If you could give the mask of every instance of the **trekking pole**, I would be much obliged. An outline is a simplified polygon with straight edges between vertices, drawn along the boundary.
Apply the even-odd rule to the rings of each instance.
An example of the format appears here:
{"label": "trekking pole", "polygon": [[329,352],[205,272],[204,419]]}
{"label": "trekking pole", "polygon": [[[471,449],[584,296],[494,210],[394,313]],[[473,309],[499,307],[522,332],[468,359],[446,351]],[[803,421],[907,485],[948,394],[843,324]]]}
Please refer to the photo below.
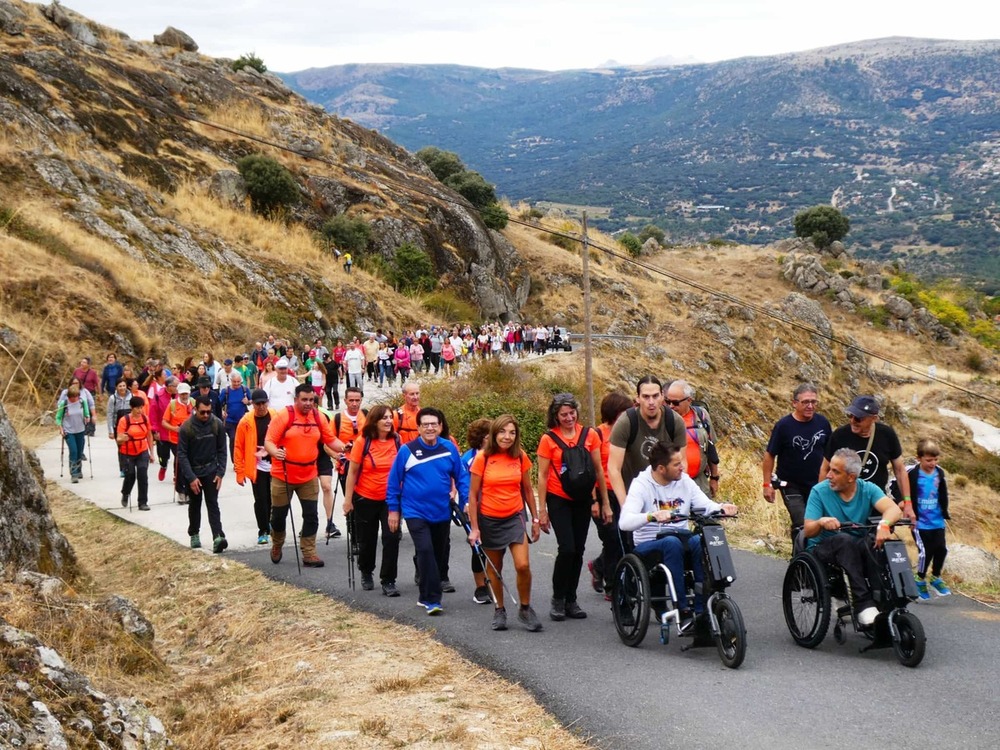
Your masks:
{"label": "trekking pole", "polygon": [[301,574],[301,566],[297,538],[294,523],[294,518],[292,508],[291,498],[289,498],[289,504],[288,508],[289,514],[289,520],[291,527],[293,539],[293,543],[299,576]]}
{"label": "trekking pole", "polygon": [[65,436],[61,435],[60,438],[61,447],[60,454],[60,478],[63,478],[64,474],[64,467],[65,441]]}
{"label": "trekking pole", "polygon": [[90,458],[89,462],[90,478],[93,479],[94,475],[93,473],[94,455],[92,451],[91,446],[90,434],[88,432],[87,436],[87,452]]}
{"label": "trekking pole", "polygon": [[[333,519],[333,515],[340,486],[339,477],[335,471],[332,477],[333,486],[333,496],[331,504],[331,515],[327,518],[328,526]],[[325,536],[326,536],[325,544],[328,546],[331,535],[328,531]]]}
{"label": "trekking pole", "polygon": [[355,590],[355,557],[359,551],[355,546],[357,543],[354,511],[350,513],[346,514],[345,520],[348,564],[348,584],[351,590]]}
{"label": "trekking pole", "polygon": [[[484,573],[490,568],[511,601],[516,602],[520,607],[520,601],[518,597],[514,596],[506,584],[502,576],[482,547],[481,543],[477,542],[472,548],[479,557],[483,565]],[[466,513],[460,509],[456,502],[451,502],[452,518],[455,524],[464,529],[467,535],[471,532],[471,524]],[[498,599],[492,585],[487,586],[494,604],[498,604]],[[489,575],[486,574],[487,582],[491,584]]]}

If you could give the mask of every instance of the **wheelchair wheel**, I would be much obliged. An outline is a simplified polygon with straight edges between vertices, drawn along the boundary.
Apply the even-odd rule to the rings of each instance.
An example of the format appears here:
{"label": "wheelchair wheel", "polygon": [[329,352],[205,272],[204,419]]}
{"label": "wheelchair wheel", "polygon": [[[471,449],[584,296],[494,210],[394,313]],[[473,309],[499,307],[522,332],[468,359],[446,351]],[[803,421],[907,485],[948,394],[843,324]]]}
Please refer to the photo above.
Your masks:
{"label": "wheelchair wheel", "polygon": [[632,553],[623,557],[616,568],[612,596],[612,607],[614,623],[620,639],[630,647],[638,646],[644,639],[649,625],[650,601],[650,586],[648,573],[641,559]]}
{"label": "wheelchair wheel", "polygon": [[893,641],[893,649],[900,663],[907,667],[915,667],[920,664],[925,654],[926,640],[925,633],[921,622],[916,616],[908,612],[900,612],[895,619],[895,624],[898,631],[899,639]]}
{"label": "wheelchair wheel", "polygon": [[740,609],[732,599],[726,598],[719,598],[714,602],[713,609],[719,628],[719,634],[716,640],[718,652],[721,660],[724,665],[732,669],[738,668],[744,660],[746,649],[746,630]]}
{"label": "wheelchair wheel", "polygon": [[816,558],[807,552],[802,552],[794,556],[786,572],[783,585],[782,600],[786,623],[791,635],[797,644],[806,648],[814,648],[825,638],[829,625],[831,614],[831,606],[830,595],[823,566]]}

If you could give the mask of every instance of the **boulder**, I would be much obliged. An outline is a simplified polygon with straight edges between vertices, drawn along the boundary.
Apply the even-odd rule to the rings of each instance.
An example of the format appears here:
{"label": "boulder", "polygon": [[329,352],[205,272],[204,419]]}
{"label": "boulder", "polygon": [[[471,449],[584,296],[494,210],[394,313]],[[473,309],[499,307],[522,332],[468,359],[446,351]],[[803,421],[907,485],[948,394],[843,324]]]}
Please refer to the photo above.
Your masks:
{"label": "boulder", "polygon": [[820,306],[817,302],[801,294],[793,292],[785,297],[781,304],[781,311],[792,320],[803,323],[819,331],[825,338],[833,335],[832,325]]}
{"label": "boulder", "polygon": [[1000,561],[997,557],[982,549],[968,545],[956,543],[948,543],[947,574],[960,577],[962,581],[982,585],[997,586],[1000,582]]}
{"label": "boulder", "polygon": [[44,16],[70,36],[85,45],[102,50],[106,50],[106,46],[102,43],[95,32],[85,23],[73,18],[65,8],[54,2],[41,10]]}
{"label": "boulder", "polygon": [[887,294],[883,296],[883,303],[886,310],[896,318],[904,320],[909,318],[914,313],[914,308],[912,304],[904,298],[898,295],[892,294]]}
{"label": "boulder", "polygon": [[48,501],[41,484],[42,475],[33,456],[29,457],[19,440],[2,404],[0,404],[0,564],[10,576],[24,570],[35,571],[64,578],[75,576],[76,570],[75,556],[69,543],[57,528],[50,512]]}
{"label": "boulder", "polygon": [[154,35],[153,39],[154,43],[161,46],[178,48],[188,52],[197,52],[199,48],[196,42],[186,33],[169,25],[162,34]]}
{"label": "boulder", "polygon": [[133,602],[125,597],[118,595],[111,595],[100,604],[98,608],[115,618],[122,626],[125,631],[150,648],[152,647],[155,635],[154,627]]}
{"label": "boulder", "polygon": [[213,174],[210,181],[209,190],[212,195],[222,203],[242,208],[245,204],[248,196],[245,180],[239,172],[234,170],[221,170]]}
{"label": "boulder", "polygon": [[0,0],[0,31],[12,36],[21,36],[24,32],[24,13],[17,7],[5,0]]}

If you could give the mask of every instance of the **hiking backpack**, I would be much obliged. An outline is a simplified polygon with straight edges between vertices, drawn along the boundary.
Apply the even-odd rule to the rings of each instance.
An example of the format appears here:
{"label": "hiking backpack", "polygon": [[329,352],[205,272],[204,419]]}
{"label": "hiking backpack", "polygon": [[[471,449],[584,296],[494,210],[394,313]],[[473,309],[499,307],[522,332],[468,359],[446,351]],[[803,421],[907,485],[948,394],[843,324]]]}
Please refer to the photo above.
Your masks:
{"label": "hiking backpack", "polygon": [[587,501],[591,499],[594,488],[597,482],[597,473],[590,452],[585,445],[589,427],[583,427],[577,444],[571,448],[555,431],[551,430],[547,433],[562,451],[562,465],[559,478],[562,487],[567,496],[572,500]]}

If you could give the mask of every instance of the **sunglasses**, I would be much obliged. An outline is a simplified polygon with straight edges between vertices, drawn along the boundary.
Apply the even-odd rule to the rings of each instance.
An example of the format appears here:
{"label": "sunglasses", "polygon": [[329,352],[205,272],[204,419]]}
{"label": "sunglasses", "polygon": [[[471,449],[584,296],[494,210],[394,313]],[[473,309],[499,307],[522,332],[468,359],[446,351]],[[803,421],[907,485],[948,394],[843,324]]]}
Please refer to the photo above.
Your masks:
{"label": "sunglasses", "polygon": [[558,406],[563,406],[567,405],[572,406],[576,406],[576,399],[574,395],[570,393],[560,393],[553,397],[553,403]]}
{"label": "sunglasses", "polygon": [[665,403],[671,406],[678,406],[686,401],[690,400],[689,397],[686,397],[678,400],[670,399],[665,399]]}

